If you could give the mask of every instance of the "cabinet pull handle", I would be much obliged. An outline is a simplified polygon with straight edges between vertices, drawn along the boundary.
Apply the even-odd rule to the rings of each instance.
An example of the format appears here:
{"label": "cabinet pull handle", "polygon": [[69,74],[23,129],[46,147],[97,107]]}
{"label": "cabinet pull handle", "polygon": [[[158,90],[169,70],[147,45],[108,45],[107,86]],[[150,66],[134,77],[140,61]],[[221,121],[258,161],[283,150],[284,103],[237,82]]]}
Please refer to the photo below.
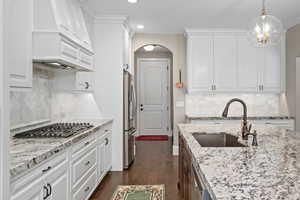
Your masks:
{"label": "cabinet pull handle", "polygon": [[85,192],[89,191],[90,187],[89,186],[84,190]]}
{"label": "cabinet pull handle", "polygon": [[52,195],[52,188],[51,184],[48,183],[47,186],[49,189],[49,196]]}
{"label": "cabinet pull handle", "polygon": [[108,130],[105,130],[105,132],[108,132]]}
{"label": "cabinet pull handle", "polygon": [[43,186],[44,191],[45,189],[45,194],[47,195],[43,196],[43,200],[46,200],[49,196],[49,192],[47,187],[45,186]]}
{"label": "cabinet pull handle", "polygon": [[86,146],[90,144],[89,140],[88,142],[87,142],[83,145]]}
{"label": "cabinet pull handle", "polygon": [[44,173],[45,173],[50,170],[51,170],[52,167],[50,166],[48,166],[48,168],[41,171]]}
{"label": "cabinet pull handle", "polygon": [[87,161],[85,164],[87,167],[90,163],[90,161]]}
{"label": "cabinet pull handle", "polygon": [[212,90],[214,90],[214,86],[212,84],[211,89]]}
{"label": "cabinet pull handle", "polygon": [[264,86],[262,84],[262,92],[264,90]]}
{"label": "cabinet pull handle", "polygon": [[106,141],[105,145],[108,145],[109,141],[107,137],[105,140]]}
{"label": "cabinet pull handle", "polygon": [[214,90],[216,90],[216,85],[214,85]]}
{"label": "cabinet pull handle", "polygon": [[85,89],[89,89],[90,85],[89,82],[85,82],[85,86],[86,84]]}

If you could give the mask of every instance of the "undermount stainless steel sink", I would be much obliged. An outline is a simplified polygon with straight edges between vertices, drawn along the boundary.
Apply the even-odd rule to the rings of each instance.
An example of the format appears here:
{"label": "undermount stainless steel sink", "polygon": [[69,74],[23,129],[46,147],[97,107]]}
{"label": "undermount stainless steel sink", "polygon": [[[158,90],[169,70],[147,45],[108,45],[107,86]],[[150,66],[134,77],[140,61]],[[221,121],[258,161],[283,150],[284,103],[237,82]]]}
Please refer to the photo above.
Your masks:
{"label": "undermount stainless steel sink", "polygon": [[200,132],[196,132],[192,134],[193,136],[202,147],[247,147],[247,146],[239,142],[238,141],[238,137],[222,132],[216,133],[208,133]]}

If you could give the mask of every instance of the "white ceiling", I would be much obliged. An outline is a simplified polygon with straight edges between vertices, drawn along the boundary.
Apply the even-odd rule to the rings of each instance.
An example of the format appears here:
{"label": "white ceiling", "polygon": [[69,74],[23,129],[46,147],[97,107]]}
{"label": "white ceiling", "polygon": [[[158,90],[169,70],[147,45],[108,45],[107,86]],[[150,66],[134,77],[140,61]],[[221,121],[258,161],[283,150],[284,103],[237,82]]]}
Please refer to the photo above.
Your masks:
{"label": "white ceiling", "polygon": [[[125,0],[85,0],[84,2],[91,11],[98,15],[125,15],[129,17],[130,24],[134,29],[137,24],[142,24],[146,27],[142,31],[137,32],[158,33],[182,33],[185,28],[231,28],[246,29],[250,21],[252,20],[260,14],[261,6],[261,0],[141,0],[136,4],[130,4]],[[283,23],[286,29],[296,24],[300,23],[300,0],[267,0],[267,9],[269,13],[279,18]]]}

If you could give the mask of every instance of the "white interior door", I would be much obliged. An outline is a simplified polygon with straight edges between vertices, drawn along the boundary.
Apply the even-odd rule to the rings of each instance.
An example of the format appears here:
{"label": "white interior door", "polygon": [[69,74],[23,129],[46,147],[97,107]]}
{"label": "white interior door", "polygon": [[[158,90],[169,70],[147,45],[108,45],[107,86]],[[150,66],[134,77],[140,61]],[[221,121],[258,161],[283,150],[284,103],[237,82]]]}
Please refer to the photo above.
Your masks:
{"label": "white interior door", "polygon": [[168,98],[169,94],[168,77],[168,69],[169,61],[166,59],[141,59],[138,66],[139,74],[138,84],[139,90],[138,89],[139,95],[139,120],[139,135],[168,135],[169,129],[169,102]]}

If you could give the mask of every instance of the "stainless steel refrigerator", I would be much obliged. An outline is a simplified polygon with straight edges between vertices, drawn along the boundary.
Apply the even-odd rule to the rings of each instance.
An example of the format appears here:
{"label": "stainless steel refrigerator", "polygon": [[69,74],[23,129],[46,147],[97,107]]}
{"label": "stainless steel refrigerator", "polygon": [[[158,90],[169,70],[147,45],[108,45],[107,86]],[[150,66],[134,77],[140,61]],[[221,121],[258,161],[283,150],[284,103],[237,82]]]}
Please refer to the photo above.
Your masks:
{"label": "stainless steel refrigerator", "polygon": [[135,141],[136,127],[137,105],[135,89],[133,75],[129,72],[125,70],[124,69],[123,80],[123,108],[123,112],[124,142],[124,169],[128,169],[134,160],[135,156]]}

